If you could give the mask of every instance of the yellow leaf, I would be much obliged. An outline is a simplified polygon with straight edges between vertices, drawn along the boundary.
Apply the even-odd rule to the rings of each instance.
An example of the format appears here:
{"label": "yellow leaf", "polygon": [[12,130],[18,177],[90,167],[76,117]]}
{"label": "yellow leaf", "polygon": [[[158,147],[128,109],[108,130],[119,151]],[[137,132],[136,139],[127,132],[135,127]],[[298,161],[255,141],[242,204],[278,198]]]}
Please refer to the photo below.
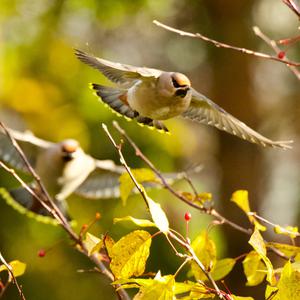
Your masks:
{"label": "yellow leaf", "polygon": [[240,296],[230,295],[232,296],[234,300],[255,300],[251,297],[244,297]]}
{"label": "yellow leaf", "polygon": [[130,216],[125,216],[127,217],[118,218],[114,218],[113,220],[114,224],[118,222],[129,221],[130,221],[137,225],[141,227],[156,227],[156,225],[152,222],[146,219],[137,219]]}
{"label": "yellow leaf", "polygon": [[[14,260],[9,263],[10,267],[11,265],[12,271],[15,277],[17,277],[23,275],[26,269],[26,264],[18,260]],[[0,272],[3,271],[7,270],[8,271],[6,266],[4,265],[0,265]]]}
{"label": "yellow leaf", "polygon": [[298,235],[298,227],[294,227],[290,226],[282,227],[278,225],[277,224],[274,228],[274,232],[277,234],[281,234],[286,235],[292,238],[296,238]]}
{"label": "yellow leaf", "polygon": [[219,280],[223,278],[229,274],[233,268],[236,262],[235,259],[229,258],[224,258],[226,259],[217,260],[215,265],[211,273],[212,276],[215,281]]}
{"label": "yellow leaf", "polygon": [[108,235],[106,234],[103,239],[103,241],[104,245],[109,257],[111,257],[112,249],[112,248],[115,243],[113,239]]}
{"label": "yellow leaf", "polygon": [[111,260],[110,266],[111,270],[117,279],[122,278],[126,279],[132,276],[139,276],[144,273],[146,262],[148,258],[151,244],[151,236],[148,232],[140,230],[135,231],[130,233],[123,237],[117,242],[113,245],[109,252]]}
{"label": "yellow leaf", "polygon": [[212,194],[210,193],[200,193],[196,195],[192,193],[188,192],[182,192],[181,194],[190,201],[195,203],[201,206],[206,202],[208,202],[212,201]]}
{"label": "yellow leaf", "polygon": [[265,245],[268,247],[272,247],[277,249],[287,256],[290,257],[295,257],[296,262],[299,258],[300,261],[300,247],[295,246],[287,244],[277,243],[273,242],[269,242]]}
{"label": "yellow leaf", "polygon": [[[120,195],[123,205],[126,205],[126,202],[132,190],[135,186],[135,185],[130,176],[127,172],[121,175],[119,179],[120,185]],[[139,169],[132,169],[131,171],[137,182],[153,182],[157,181],[155,173],[151,170],[146,168],[141,168]]]}
{"label": "yellow leaf", "polygon": [[[214,242],[209,237],[207,231],[203,231],[192,243],[191,245],[195,252],[195,253],[204,266],[207,271],[209,271],[213,269],[215,265],[216,261],[216,247]],[[196,280],[201,280],[206,282],[207,278],[203,273],[199,267],[195,262],[191,262],[191,269],[192,273]]]}
{"label": "yellow leaf", "polygon": [[147,197],[147,201],[149,208],[151,216],[155,224],[161,232],[166,233],[169,231],[169,223],[166,215],[159,204],[153,201],[151,198]]}
{"label": "yellow leaf", "polygon": [[246,214],[247,215],[249,220],[255,227],[256,228],[261,231],[265,231],[266,229],[266,227],[261,224],[257,221],[253,215],[249,215],[250,211],[251,213],[248,196],[248,191],[246,190],[239,190],[235,192],[234,192],[232,196],[231,201],[232,201],[238,205]]}
{"label": "yellow leaf", "polygon": [[97,252],[103,247],[103,243],[102,239],[100,239],[88,232],[86,233],[86,237],[84,241],[84,245],[85,245],[88,251],[88,254],[89,256]]}
{"label": "yellow leaf", "polygon": [[284,267],[282,271],[280,279],[277,285],[278,290],[274,297],[273,296],[272,300],[300,300],[300,272],[294,269],[291,263],[287,262]]}
{"label": "yellow leaf", "polygon": [[259,255],[264,262],[267,268],[267,280],[271,285],[275,284],[275,280],[273,268],[272,264],[268,257],[266,255],[267,251],[266,250],[266,246],[264,241],[259,231],[255,228],[254,232],[251,237],[249,241],[249,243]]}
{"label": "yellow leaf", "polygon": [[245,275],[246,275],[247,281],[246,285],[249,286],[255,286],[261,283],[266,275],[266,268],[264,264],[261,260],[261,256],[255,251],[250,251],[247,255],[243,261],[243,267]]}

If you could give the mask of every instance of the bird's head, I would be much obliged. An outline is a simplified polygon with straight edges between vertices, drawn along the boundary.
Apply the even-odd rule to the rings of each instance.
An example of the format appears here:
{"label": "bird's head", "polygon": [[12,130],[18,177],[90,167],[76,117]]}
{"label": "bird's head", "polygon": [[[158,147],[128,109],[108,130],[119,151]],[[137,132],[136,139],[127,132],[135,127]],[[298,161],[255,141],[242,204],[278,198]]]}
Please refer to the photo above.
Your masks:
{"label": "bird's head", "polygon": [[187,76],[181,73],[175,72],[163,72],[158,79],[158,86],[162,95],[171,97],[174,96],[184,98],[187,94],[191,87],[191,83]]}
{"label": "bird's head", "polygon": [[63,161],[67,162],[70,161],[75,158],[76,154],[80,151],[80,147],[78,142],[76,140],[70,139],[69,139],[62,141],[60,144],[61,158],[62,156]]}

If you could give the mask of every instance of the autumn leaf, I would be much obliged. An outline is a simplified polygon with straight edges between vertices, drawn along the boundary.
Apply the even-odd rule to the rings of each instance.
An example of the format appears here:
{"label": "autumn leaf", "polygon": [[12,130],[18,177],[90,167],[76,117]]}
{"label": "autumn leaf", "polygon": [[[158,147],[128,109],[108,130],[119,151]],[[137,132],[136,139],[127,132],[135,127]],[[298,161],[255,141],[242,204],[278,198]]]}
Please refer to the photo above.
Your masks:
{"label": "autumn leaf", "polygon": [[141,227],[156,227],[156,224],[150,221],[151,220],[143,219],[139,219],[129,216],[125,216],[127,217],[118,218],[114,218],[113,220],[114,224],[118,222],[121,222],[128,221],[132,222],[137,225]]}
{"label": "autumn leaf", "polygon": [[225,259],[217,260],[215,265],[212,270],[211,274],[214,280],[219,280],[223,278],[229,274],[233,268],[236,262],[235,259],[229,258],[223,258]]}
{"label": "autumn leaf", "polygon": [[262,262],[261,257],[256,251],[252,251],[247,254],[247,255],[243,261],[243,267],[245,275],[246,275],[247,281],[246,285],[249,286],[255,286],[261,283],[264,279],[266,275],[266,267],[264,263]]}
{"label": "autumn leaf", "polygon": [[97,252],[103,247],[103,243],[102,239],[100,239],[88,232],[86,234],[85,240],[83,241],[86,248],[88,252],[88,256],[89,256]]}
{"label": "autumn leaf", "polygon": [[115,243],[108,252],[111,259],[110,267],[116,279],[123,278],[129,278],[132,276],[139,276],[144,273],[146,262],[148,258],[150,250],[151,242],[151,235],[147,231],[137,230],[128,234]]}
{"label": "autumn leaf", "polygon": [[[15,261],[11,261],[9,264],[11,267],[13,273],[15,277],[17,277],[23,275],[26,269],[26,264],[18,260],[13,260]],[[0,266],[0,272],[4,271],[8,271],[7,267],[3,264],[1,265]]]}
{"label": "autumn leaf", "polygon": [[266,250],[266,246],[264,241],[258,229],[255,228],[254,232],[251,236],[249,243],[259,255],[264,262],[267,268],[267,280],[271,285],[275,284],[275,281],[273,267],[271,262],[267,256],[266,255],[267,251]]}

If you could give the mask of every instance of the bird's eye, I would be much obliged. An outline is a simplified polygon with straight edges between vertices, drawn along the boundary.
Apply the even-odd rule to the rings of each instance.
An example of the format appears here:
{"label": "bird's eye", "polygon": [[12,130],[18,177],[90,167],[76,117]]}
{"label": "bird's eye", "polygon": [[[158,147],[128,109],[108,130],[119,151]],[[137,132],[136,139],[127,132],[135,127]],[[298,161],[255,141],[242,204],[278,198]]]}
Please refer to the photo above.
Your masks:
{"label": "bird's eye", "polygon": [[177,88],[181,87],[180,86],[180,84],[177,84],[179,83],[175,80],[177,79],[172,78],[172,82],[174,87]]}

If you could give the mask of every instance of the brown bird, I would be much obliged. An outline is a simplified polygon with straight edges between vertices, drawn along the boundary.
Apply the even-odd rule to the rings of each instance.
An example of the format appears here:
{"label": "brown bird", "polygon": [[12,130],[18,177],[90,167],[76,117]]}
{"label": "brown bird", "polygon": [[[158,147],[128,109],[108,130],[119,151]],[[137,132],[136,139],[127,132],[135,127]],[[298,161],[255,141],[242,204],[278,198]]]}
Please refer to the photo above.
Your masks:
{"label": "brown bird", "polygon": [[240,138],[259,145],[285,149],[291,148],[292,141],[274,141],[267,138],[255,131],[239,120],[228,113],[214,102],[192,88],[190,80],[184,74],[176,72],[166,72],[161,70],[143,67],[139,67],[113,62],[90,55],[79,50],[74,51],[79,60],[97,69],[109,79],[119,85],[116,87],[108,87],[97,84],[92,84],[92,87],[101,100],[116,112],[129,119],[133,119],[142,124],[167,132],[168,130],[162,121],[179,115],[203,124],[210,125]]}

